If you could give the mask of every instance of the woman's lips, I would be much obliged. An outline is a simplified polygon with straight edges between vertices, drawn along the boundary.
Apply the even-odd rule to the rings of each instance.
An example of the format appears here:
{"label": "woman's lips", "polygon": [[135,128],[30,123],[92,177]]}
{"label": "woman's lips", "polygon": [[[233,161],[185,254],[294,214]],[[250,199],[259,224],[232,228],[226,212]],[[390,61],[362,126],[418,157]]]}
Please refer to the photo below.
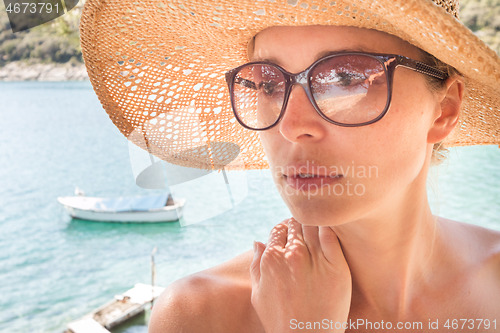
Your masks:
{"label": "woman's lips", "polygon": [[283,175],[288,186],[294,189],[302,191],[312,191],[317,190],[324,186],[332,185],[339,182],[343,177],[342,175],[328,175],[300,174],[295,174],[291,175]]}

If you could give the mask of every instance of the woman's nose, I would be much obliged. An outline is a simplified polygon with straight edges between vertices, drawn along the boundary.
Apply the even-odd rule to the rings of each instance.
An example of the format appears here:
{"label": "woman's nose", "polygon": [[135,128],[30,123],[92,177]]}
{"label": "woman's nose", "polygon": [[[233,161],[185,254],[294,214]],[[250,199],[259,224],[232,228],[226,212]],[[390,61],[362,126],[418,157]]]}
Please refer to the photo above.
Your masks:
{"label": "woman's nose", "polygon": [[311,103],[303,87],[296,85],[292,88],[284,114],[279,124],[278,124],[280,133],[290,142],[297,142],[305,140],[311,141],[321,139],[326,133],[326,126],[328,123],[320,116]]}

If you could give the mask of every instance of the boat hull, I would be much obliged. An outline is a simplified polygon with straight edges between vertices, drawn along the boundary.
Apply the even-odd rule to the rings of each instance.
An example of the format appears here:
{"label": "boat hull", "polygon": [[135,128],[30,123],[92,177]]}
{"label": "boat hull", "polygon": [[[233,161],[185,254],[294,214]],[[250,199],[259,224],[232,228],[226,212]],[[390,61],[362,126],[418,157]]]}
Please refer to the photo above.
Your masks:
{"label": "boat hull", "polygon": [[70,206],[71,205],[66,204],[64,198],[58,198],[59,201],[72,218],[92,221],[116,223],[152,223],[171,222],[178,221],[182,216],[184,200],[176,200],[174,205],[170,206],[166,206],[159,209],[155,209],[143,211],[121,211],[117,212],[111,211],[104,211],[88,210]]}

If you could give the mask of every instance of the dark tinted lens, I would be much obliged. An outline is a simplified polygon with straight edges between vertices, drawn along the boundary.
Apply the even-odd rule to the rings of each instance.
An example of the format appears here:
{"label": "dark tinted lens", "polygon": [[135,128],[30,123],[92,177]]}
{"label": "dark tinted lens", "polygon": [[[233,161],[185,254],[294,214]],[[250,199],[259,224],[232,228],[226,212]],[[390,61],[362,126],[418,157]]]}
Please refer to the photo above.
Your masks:
{"label": "dark tinted lens", "polygon": [[334,121],[344,124],[359,124],[368,122],[373,120],[384,112],[388,99],[388,85],[386,72],[382,63],[374,57],[362,55],[342,55],[326,59],[315,66],[311,73],[311,91],[318,107],[325,116]]}
{"label": "dark tinted lens", "polygon": [[239,70],[234,78],[233,91],[233,107],[236,114],[240,121],[245,125],[253,129],[261,129],[266,128],[272,125],[278,120],[283,104],[285,93],[285,80],[283,75],[279,69],[269,64],[255,64],[251,65],[247,65]]}

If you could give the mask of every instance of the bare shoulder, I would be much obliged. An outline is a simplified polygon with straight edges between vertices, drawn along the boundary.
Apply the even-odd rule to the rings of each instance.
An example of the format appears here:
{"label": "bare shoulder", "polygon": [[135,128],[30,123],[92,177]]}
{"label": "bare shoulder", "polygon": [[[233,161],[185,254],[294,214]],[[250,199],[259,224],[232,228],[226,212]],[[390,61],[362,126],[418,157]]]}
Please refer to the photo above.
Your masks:
{"label": "bare shoulder", "polygon": [[500,252],[500,231],[491,229],[476,225],[467,223],[459,222],[439,217],[439,222],[446,232],[461,239],[464,244],[468,244],[475,252],[484,254],[486,256],[491,256],[496,257]]}
{"label": "bare shoulder", "polygon": [[500,294],[500,231],[490,229],[475,225],[440,218],[441,225],[449,235],[449,242],[454,247],[454,253],[464,259],[464,267],[463,276],[470,276],[470,284],[469,293],[478,297],[483,305],[490,304],[488,312],[492,309],[498,315],[500,315],[500,310],[498,307],[498,294]]}
{"label": "bare shoulder", "polygon": [[252,250],[234,258],[229,261],[217,266],[181,279],[170,285],[162,294],[154,306],[149,325],[149,333],[161,332],[189,333],[204,332],[259,332],[259,320],[250,303],[251,287],[249,268],[252,258]]}
{"label": "bare shoulder", "polygon": [[500,291],[500,231],[490,229],[473,225],[468,225],[467,228],[474,236],[473,236],[479,250],[479,254],[478,259],[483,263],[485,271],[495,273],[492,276]]}

